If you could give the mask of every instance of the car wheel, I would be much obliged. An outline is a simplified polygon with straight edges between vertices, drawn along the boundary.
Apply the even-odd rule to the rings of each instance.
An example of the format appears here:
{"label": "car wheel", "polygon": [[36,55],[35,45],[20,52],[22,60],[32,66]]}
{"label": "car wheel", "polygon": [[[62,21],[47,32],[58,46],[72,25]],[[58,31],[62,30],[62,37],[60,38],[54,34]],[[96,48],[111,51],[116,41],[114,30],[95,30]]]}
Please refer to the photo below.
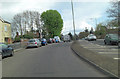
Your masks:
{"label": "car wheel", "polygon": [[112,42],[110,40],[109,44],[112,45]]}
{"label": "car wheel", "polygon": [[27,49],[28,49],[28,47],[24,48]]}
{"label": "car wheel", "polygon": [[118,48],[120,48],[120,43],[118,43]]}
{"label": "car wheel", "polygon": [[35,46],[38,48],[40,46]]}
{"label": "car wheel", "polygon": [[12,51],[10,56],[13,56],[14,55],[14,51]]}
{"label": "car wheel", "polygon": [[106,45],[107,44],[104,40],[104,44]]}

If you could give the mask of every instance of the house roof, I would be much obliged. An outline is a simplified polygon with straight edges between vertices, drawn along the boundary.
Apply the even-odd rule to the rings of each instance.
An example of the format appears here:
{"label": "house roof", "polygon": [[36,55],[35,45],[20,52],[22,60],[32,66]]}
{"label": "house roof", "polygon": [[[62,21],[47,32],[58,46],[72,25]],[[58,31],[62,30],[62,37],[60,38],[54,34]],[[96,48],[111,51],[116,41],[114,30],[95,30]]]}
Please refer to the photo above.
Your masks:
{"label": "house roof", "polygon": [[2,18],[0,16],[0,20],[3,22],[4,22]]}
{"label": "house roof", "polygon": [[11,24],[11,23],[4,20],[0,17],[0,20],[4,23],[6,23]]}
{"label": "house roof", "polygon": [[10,22],[4,20],[4,23],[12,24]]}

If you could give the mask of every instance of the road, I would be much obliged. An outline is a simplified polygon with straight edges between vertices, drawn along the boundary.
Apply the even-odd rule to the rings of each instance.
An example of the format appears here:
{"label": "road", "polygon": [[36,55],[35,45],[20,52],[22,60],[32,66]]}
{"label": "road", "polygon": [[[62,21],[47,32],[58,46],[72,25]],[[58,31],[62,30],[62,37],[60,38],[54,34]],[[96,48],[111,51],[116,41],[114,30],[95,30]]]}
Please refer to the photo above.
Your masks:
{"label": "road", "polygon": [[3,69],[3,73],[2,71],[3,77],[106,77],[106,75],[105,75],[96,69],[92,66],[87,63],[79,58],[70,48],[71,43],[59,43],[57,44],[53,44],[45,46],[38,48],[27,49],[14,53],[16,54],[12,57],[10,57],[3,59],[2,63]]}
{"label": "road", "polygon": [[95,44],[108,47],[111,49],[118,49],[118,46],[116,45],[105,45],[104,43],[104,39],[98,39],[95,41],[88,41],[90,42],[94,44]]}
{"label": "road", "polygon": [[102,55],[104,55],[114,58],[112,59],[116,59],[117,58],[118,60],[118,56],[119,52],[118,53],[119,50],[117,45],[105,45],[104,43],[104,39],[98,39],[95,41],[93,41],[81,40],[81,46],[83,46],[83,47],[92,51],[94,51]]}

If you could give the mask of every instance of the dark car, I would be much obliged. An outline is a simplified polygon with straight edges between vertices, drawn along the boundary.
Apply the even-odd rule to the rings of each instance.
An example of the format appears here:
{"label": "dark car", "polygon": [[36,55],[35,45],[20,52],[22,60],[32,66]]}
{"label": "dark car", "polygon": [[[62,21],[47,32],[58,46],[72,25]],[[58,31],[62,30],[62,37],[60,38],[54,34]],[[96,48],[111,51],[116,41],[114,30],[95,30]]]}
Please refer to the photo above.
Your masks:
{"label": "dark car", "polygon": [[47,41],[47,43],[52,43],[52,38],[49,38]]}
{"label": "dark car", "polygon": [[119,49],[120,47],[120,42],[119,40],[118,47]]}
{"label": "dark car", "polygon": [[44,37],[41,41],[41,45],[47,45],[47,41]]}
{"label": "dark car", "polygon": [[9,56],[13,56],[14,54],[14,49],[11,47],[5,44],[0,44],[0,52],[2,56],[2,58]]}
{"label": "dark car", "polygon": [[104,39],[104,43],[107,44],[118,44],[119,43],[119,39],[118,34],[107,34]]}
{"label": "dark car", "polygon": [[55,43],[55,39],[53,37],[52,39],[52,43]]}

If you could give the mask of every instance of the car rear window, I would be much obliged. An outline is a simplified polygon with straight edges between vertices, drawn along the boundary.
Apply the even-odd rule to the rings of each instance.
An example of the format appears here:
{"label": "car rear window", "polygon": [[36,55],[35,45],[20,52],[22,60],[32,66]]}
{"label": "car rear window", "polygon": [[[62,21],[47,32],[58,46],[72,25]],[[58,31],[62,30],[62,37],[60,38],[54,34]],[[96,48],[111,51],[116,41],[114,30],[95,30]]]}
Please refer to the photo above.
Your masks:
{"label": "car rear window", "polygon": [[29,42],[35,42],[35,40],[29,40]]}
{"label": "car rear window", "polygon": [[118,35],[116,34],[110,34],[110,37],[114,38],[118,38]]}

